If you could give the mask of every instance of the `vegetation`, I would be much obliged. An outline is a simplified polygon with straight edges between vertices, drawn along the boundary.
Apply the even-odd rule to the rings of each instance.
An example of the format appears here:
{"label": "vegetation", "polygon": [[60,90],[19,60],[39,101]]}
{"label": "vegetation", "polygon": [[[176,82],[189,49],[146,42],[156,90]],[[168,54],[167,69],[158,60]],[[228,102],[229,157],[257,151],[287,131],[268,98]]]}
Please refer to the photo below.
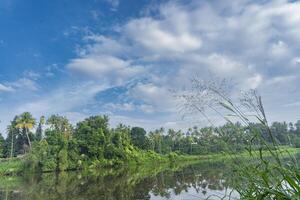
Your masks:
{"label": "vegetation", "polygon": [[[30,113],[26,112],[18,116],[16,116],[7,129],[7,138],[0,137],[0,156],[4,158],[1,165],[3,168],[0,173],[5,174],[17,174],[25,171],[38,171],[42,172],[71,170],[80,169],[93,169],[101,167],[155,162],[174,162],[179,159],[188,159],[187,156],[199,156],[189,158],[194,159],[204,158],[209,154],[224,155],[223,152],[232,153],[244,152],[248,146],[248,142],[252,136],[251,130],[255,129],[260,131],[262,136],[268,144],[272,142],[265,127],[258,123],[251,123],[247,126],[244,126],[240,123],[230,123],[217,127],[207,127],[201,128],[193,127],[186,132],[178,131],[172,129],[166,130],[162,128],[147,133],[142,127],[135,127],[131,128],[121,124],[114,128],[109,128],[109,119],[105,116],[92,116],[80,122],[74,127],[69,123],[68,119],[62,116],[52,115],[46,120],[42,116],[34,132],[34,126],[37,122]],[[271,130],[275,140],[282,145],[287,145],[299,148],[300,124],[299,120],[296,124],[275,122],[271,126]],[[258,140],[252,142],[251,149],[256,150],[263,149]]]}
{"label": "vegetation", "polygon": [[[186,110],[200,113],[210,121],[206,114],[208,109],[210,109],[227,121],[229,124],[233,124],[233,119],[241,121],[247,128],[248,139],[246,148],[251,161],[234,157],[234,159],[237,164],[233,166],[234,176],[234,188],[239,192],[241,199],[299,199],[300,195],[300,171],[295,157],[287,152],[280,151],[280,145],[286,143],[297,146],[299,121],[295,125],[296,129],[290,122],[289,129],[287,123],[280,123],[276,122],[269,126],[263,105],[261,96],[254,90],[244,93],[240,99],[240,105],[230,98],[224,87],[224,81],[219,84],[215,82],[208,84],[194,78],[193,83],[192,91],[179,97],[184,98],[183,104]],[[270,156],[267,159],[263,154],[264,148]],[[209,98],[204,101],[198,95],[204,95]],[[222,107],[228,114],[221,113]],[[224,132],[221,128],[217,130],[222,134]],[[251,123],[256,120],[258,123]],[[285,158],[287,153],[288,159]]]}

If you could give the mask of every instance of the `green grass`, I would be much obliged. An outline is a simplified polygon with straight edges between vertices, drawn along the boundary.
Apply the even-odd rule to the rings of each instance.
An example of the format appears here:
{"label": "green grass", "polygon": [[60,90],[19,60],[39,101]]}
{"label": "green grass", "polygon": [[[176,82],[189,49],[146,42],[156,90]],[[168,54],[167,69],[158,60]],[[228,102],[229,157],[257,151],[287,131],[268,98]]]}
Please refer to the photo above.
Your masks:
{"label": "green grass", "polygon": [[[204,155],[193,155],[179,156],[178,160],[194,160],[192,159],[200,160],[204,160],[202,161],[209,160],[218,161],[230,159],[235,158],[246,158],[244,159],[250,158],[252,157],[248,151],[243,151],[245,152],[235,153],[233,154],[225,152],[224,153],[220,153]],[[292,147],[282,146],[279,151],[280,151],[281,156],[285,156],[294,155],[300,153],[300,148],[296,148]],[[262,154],[264,157],[268,157],[272,155],[271,154],[268,150],[264,150],[263,149]],[[259,156],[259,152],[258,150],[256,151],[252,151],[252,154],[257,156],[258,158]]]}
{"label": "green grass", "polygon": [[22,170],[23,163],[23,159],[21,158],[14,158],[12,159],[1,159],[0,162],[0,176],[13,175],[17,175],[21,174]]}

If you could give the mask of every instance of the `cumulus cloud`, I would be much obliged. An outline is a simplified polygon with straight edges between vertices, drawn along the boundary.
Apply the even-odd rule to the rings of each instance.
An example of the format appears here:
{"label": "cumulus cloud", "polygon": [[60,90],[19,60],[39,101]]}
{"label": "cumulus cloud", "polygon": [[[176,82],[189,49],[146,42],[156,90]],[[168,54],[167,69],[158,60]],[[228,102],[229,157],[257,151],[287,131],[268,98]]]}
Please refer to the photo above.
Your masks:
{"label": "cumulus cloud", "polygon": [[75,109],[78,109],[87,105],[93,101],[96,94],[101,91],[105,89],[105,87],[96,83],[92,82],[82,83],[80,85],[72,86],[68,86],[57,88],[57,89],[34,101],[22,103],[22,104],[16,107],[15,113],[19,113],[27,111],[30,111],[36,115],[41,116],[39,115],[52,114],[63,113],[70,112]]}
{"label": "cumulus cloud", "polygon": [[138,99],[149,105],[152,105],[153,107],[146,106],[141,108],[148,111],[151,107],[151,113],[153,109],[158,112],[164,112],[172,110],[176,105],[176,101],[173,97],[172,93],[165,87],[163,87],[156,85],[152,83],[147,83],[145,84],[141,83],[132,88],[129,92],[129,96],[134,97],[132,98]]}
{"label": "cumulus cloud", "polygon": [[[155,53],[160,53],[177,52],[181,53],[195,50],[200,48],[202,44],[201,38],[194,36],[187,31],[189,30],[180,30],[172,31],[168,29],[168,28],[164,26],[164,22],[157,21],[150,18],[143,18],[136,20],[130,21],[125,27],[125,32],[134,40],[139,44],[145,47],[149,50]],[[178,25],[177,21],[174,25]]]}
{"label": "cumulus cloud", "polygon": [[134,76],[140,73],[144,72],[144,68],[137,66],[132,66],[129,61],[125,61],[119,58],[111,56],[105,55],[101,55],[97,56],[90,56],[74,59],[67,65],[67,68],[87,75],[93,77],[101,79],[106,80],[106,82],[117,83],[121,83],[125,80]]}
{"label": "cumulus cloud", "polygon": [[[112,110],[120,110],[133,112],[140,110],[151,113],[159,111],[174,113],[176,109],[176,104],[169,90],[182,88],[189,82],[190,78],[196,75],[208,80],[210,74],[226,78],[232,78],[238,89],[253,89],[257,88],[269,95],[266,99],[271,99],[276,95],[290,95],[289,91],[300,92],[294,85],[300,84],[299,58],[300,26],[300,3],[285,0],[256,2],[244,0],[240,1],[232,1],[226,0],[221,2],[177,1],[170,1],[162,4],[147,13],[142,13],[141,17],[131,19],[123,24],[119,24],[113,36],[94,34],[89,34],[83,39],[87,44],[78,49],[78,57],[71,60],[67,66],[69,70],[76,71],[92,78],[109,82],[112,87],[115,83],[123,84],[132,79],[143,76],[140,83],[128,89],[124,96],[131,99],[133,103],[123,102],[107,105]],[[277,85],[293,82],[294,84],[282,93]],[[297,101],[298,96],[294,95]]]}
{"label": "cumulus cloud", "polygon": [[257,89],[259,85],[260,85],[263,80],[263,77],[259,74],[255,74],[254,76],[247,78],[245,84],[242,89]]}

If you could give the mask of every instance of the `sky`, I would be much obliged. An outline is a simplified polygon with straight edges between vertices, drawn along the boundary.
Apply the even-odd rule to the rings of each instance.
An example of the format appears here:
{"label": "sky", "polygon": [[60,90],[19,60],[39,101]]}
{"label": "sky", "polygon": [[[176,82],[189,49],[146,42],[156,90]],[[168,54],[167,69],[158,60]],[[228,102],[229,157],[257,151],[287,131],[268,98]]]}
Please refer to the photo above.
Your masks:
{"label": "sky", "polygon": [[147,130],[162,127],[183,128],[207,123],[201,119],[189,120],[183,119],[178,110],[178,103],[171,91],[177,91],[188,86],[192,77],[207,79],[212,76],[229,79],[241,90],[257,89],[262,96],[270,121],[295,121],[300,120],[300,2],[284,0],[267,1],[263,0],[209,0],[87,0],[53,0],[49,1],[29,0],[0,0],[0,130],[5,133],[5,128],[15,115],[29,110],[37,119],[43,115],[59,114],[68,117],[73,124],[91,115],[108,115],[112,126],[122,123],[132,126],[144,126]]}

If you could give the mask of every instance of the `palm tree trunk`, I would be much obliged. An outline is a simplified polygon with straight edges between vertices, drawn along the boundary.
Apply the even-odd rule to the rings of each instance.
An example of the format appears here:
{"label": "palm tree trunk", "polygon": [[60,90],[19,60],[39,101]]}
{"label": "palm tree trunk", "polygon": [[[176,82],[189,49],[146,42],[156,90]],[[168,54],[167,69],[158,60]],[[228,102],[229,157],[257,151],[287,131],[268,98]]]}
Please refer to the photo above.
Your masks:
{"label": "palm tree trunk", "polygon": [[27,128],[25,128],[25,131],[27,138],[29,146],[30,151],[31,149],[31,143],[28,133]]}

